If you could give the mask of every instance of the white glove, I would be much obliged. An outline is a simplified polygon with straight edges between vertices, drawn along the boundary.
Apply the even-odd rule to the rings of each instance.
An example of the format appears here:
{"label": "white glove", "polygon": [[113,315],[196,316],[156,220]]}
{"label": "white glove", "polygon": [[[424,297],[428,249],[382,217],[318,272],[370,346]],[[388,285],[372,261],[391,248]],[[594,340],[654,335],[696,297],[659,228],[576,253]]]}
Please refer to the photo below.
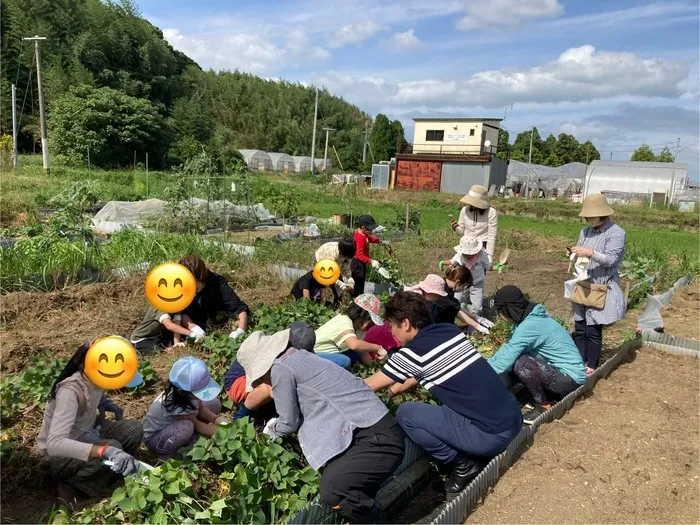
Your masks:
{"label": "white glove", "polygon": [[388,270],[382,267],[380,267],[377,271],[382,277],[386,279],[390,279],[391,276]]}
{"label": "white glove", "polygon": [[477,331],[484,334],[490,334],[490,332],[488,328],[479,324],[478,324],[476,328]]}
{"label": "white glove", "polygon": [[231,424],[232,422],[228,419],[221,416],[219,416],[215,419],[214,423],[217,425],[223,426],[227,426]]}
{"label": "white glove", "polygon": [[341,280],[337,280],[336,283],[338,287],[341,292],[344,292],[349,286]]}
{"label": "white glove", "polygon": [[495,325],[494,324],[493,322],[484,317],[477,317],[476,320],[479,324],[487,328],[491,328]]}
{"label": "white glove", "polygon": [[234,339],[235,339],[240,336],[245,334],[245,330],[239,328],[234,331],[232,331],[228,336]]}
{"label": "white glove", "polygon": [[378,270],[381,266],[381,264],[376,260],[372,260],[371,263],[371,265],[373,268]]}
{"label": "white glove", "polygon": [[383,348],[382,348],[376,352],[378,356],[380,362],[382,362],[386,360],[388,356],[388,355],[387,351]]}
{"label": "white glove", "polygon": [[203,329],[197,325],[196,325],[191,328],[187,338],[194,341],[199,342],[205,337],[205,333]]}
{"label": "white glove", "polygon": [[273,418],[268,421],[263,430],[263,434],[264,434],[268,435],[271,439],[275,439],[279,437],[277,433],[275,432],[275,428],[278,418]]}

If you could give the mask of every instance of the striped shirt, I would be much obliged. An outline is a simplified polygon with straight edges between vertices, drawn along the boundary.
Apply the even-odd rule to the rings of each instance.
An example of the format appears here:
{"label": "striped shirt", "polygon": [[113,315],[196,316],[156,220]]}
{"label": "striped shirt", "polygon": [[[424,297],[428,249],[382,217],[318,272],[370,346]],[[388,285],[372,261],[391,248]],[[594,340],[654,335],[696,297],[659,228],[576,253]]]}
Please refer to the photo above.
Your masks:
{"label": "striped shirt", "polygon": [[573,304],[574,321],[586,321],[586,325],[605,325],[613,323],[621,319],[625,316],[626,307],[623,293],[619,283],[619,267],[624,258],[626,237],[625,231],[608,219],[604,225],[598,228],[587,227],[582,230],[577,242],[578,247],[591,248],[594,252],[589,265],[588,272],[591,284],[609,284],[604,309],[596,309]]}
{"label": "striped shirt", "polygon": [[519,405],[489,364],[481,356],[471,344],[461,330],[453,324],[431,324],[420,330],[407,346],[396,351],[382,368],[382,372],[395,381],[402,383],[410,378],[414,378],[444,405],[471,420],[476,427],[485,432],[492,433],[500,433],[512,427],[513,421],[521,416]]}

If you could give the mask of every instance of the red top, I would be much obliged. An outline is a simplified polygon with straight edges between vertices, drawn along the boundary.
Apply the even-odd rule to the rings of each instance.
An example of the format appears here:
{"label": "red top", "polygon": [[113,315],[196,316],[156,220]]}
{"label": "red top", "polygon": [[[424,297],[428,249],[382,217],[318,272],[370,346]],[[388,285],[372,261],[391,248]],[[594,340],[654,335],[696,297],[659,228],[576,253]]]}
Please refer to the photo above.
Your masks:
{"label": "red top", "polygon": [[378,238],[368,234],[368,235],[363,234],[358,228],[354,233],[354,238],[356,245],[356,251],[355,258],[364,263],[371,263],[372,260],[369,255],[369,243],[380,244],[382,241]]}

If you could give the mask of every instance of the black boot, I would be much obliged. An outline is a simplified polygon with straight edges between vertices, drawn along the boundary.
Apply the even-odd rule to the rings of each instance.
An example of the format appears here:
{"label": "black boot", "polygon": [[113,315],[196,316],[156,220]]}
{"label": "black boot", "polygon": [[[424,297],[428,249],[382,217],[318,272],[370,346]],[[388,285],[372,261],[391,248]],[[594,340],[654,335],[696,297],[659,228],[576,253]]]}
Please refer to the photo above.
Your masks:
{"label": "black boot", "polygon": [[469,456],[458,454],[456,458],[451,463],[452,471],[445,483],[445,491],[448,493],[456,493],[460,492],[476,477],[486,464],[485,460],[473,456]]}

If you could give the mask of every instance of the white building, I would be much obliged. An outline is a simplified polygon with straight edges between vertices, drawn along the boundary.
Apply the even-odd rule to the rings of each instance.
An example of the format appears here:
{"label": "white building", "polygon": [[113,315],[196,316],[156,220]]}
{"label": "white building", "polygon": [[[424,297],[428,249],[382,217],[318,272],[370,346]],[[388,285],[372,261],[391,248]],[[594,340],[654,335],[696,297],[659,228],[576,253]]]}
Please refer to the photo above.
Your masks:
{"label": "white building", "polygon": [[689,165],[682,163],[672,163],[598,160],[594,160],[588,167],[584,184],[584,197],[590,194],[599,193],[607,194],[613,198],[622,198],[626,199],[647,197],[651,198],[652,194],[660,194],[665,195],[665,200],[673,202],[677,200],[679,190],[686,188],[688,181],[687,170]]}
{"label": "white building", "polygon": [[[412,148],[412,153],[479,155],[486,154],[495,154],[497,150],[498,137],[501,119],[479,118],[414,118],[414,136]],[[490,146],[486,146],[487,140]]]}

